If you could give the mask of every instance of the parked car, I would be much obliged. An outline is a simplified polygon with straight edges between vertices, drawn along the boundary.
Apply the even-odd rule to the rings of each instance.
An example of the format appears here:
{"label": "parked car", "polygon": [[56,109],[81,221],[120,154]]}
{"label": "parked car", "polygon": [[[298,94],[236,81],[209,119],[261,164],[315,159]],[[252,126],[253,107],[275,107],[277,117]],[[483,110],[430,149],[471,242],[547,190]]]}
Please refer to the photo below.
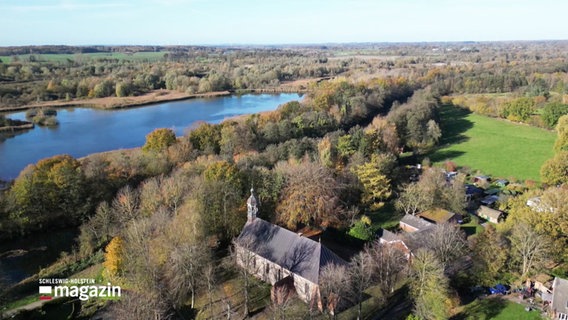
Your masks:
{"label": "parked car", "polygon": [[497,284],[496,286],[489,288],[490,294],[503,294],[501,295],[509,294],[510,292],[510,287],[502,284]]}

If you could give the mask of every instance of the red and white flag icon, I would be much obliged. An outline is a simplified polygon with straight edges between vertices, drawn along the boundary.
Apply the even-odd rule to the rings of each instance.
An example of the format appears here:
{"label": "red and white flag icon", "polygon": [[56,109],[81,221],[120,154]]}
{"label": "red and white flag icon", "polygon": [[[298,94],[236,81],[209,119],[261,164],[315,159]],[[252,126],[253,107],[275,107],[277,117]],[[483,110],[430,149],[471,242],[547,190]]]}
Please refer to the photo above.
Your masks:
{"label": "red and white flag icon", "polygon": [[41,300],[51,300],[52,298],[51,293],[52,295],[52,287],[50,286],[39,286],[40,301]]}

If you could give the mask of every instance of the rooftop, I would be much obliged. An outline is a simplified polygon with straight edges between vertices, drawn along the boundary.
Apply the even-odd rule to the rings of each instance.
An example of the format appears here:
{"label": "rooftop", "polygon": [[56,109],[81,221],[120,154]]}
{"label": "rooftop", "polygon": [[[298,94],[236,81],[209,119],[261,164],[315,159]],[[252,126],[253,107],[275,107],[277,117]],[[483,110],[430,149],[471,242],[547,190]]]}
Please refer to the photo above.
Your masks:
{"label": "rooftop", "polygon": [[553,284],[552,303],[552,310],[564,313],[568,313],[568,280],[556,277]]}
{"label": "rooftop", "polygon": [[431,228],[435,225],[425,220],[418,217],[412,215],[406,214],[401,220],[400,222],[406,224],[419,230],[423,230]]}
{"label": "rooftop", "polygon": [[331,264],[346,264],[346,262],[322,244],[300,235],[296,233],[273,224],[259,218],[257,218],[250,222],[247,222],[237,240],[237,243],[247,247],[253,252],[269,260],[314,283],[318,283],[321,269],[325,266]]}
{"label": "rooftop", "polygon": [[455,216],[456,214],[447,210],[436,208],[438,209],[433,209],[422,212],[417,215],[420,216],[420,217],[426,219],[435,223],[438,224],[446,223],[447,222]]}

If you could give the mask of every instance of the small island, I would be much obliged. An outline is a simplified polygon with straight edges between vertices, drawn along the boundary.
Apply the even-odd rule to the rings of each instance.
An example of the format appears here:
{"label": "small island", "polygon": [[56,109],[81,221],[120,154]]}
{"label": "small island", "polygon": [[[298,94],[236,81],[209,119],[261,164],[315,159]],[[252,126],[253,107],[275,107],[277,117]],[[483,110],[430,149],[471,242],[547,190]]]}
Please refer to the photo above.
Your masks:
{"label": "small island", "polygon": [[53,109],[49,108],[36,108],[34,109],[29,109],[26,113],[26,119],[30,120],[32,123],[37,124],[41,126],[56,126],[59,124],[57,118],[56,120],[57,111]]}

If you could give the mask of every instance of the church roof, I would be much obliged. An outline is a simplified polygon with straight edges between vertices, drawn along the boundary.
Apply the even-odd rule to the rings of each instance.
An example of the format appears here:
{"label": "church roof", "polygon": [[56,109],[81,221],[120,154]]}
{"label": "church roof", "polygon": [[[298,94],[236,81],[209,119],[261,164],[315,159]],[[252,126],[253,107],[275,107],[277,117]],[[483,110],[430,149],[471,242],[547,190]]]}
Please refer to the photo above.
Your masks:
{"label": "church roof", "polygon": [[237,240],[238,244],[267,259],[314,283],[318,284],[320,272],[324,266],[331,264],[345,265],[347,263],[330,250],[320,243],[273,224],[261,219],[257,218],[250,222],[247,222]]}

